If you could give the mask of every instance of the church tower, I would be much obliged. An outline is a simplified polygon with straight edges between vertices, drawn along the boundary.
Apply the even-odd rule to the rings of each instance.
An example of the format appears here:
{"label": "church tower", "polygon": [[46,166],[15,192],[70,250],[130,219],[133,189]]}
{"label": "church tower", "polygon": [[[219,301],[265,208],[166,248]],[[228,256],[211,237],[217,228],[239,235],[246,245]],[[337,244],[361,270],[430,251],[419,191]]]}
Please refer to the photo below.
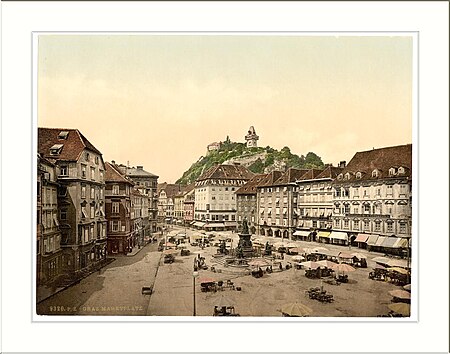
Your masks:
{"label": "church tower", "polygon": [[257,142],[259,139],[258,134],[257,136],[253,126],[251,126],[248,131],[248,133],[245,137],[246,143],[247,148],[253,147],[257,147]]}

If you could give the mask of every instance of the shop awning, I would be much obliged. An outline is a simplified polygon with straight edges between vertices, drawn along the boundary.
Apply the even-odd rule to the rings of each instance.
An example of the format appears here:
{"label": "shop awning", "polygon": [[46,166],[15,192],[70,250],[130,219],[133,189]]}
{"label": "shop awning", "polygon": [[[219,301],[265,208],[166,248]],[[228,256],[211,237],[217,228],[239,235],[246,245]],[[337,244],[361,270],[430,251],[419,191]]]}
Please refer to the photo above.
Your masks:
{"label": "shop awning", "polygon": [[192,221],[191,223],[190,221],[190,225],[195,225],[196,223],[196,221]]}
{"label": "shop awning", "polygon": [[196,222],[195,221],[194,226],[201,227],[202,227],[206,224],[203,222]]}
{"label": "shop awning", "polygon": [[210,223],[205,226],[207,227],[213,228],[218,227],[223,227],[225,226],[224,223]]}
{"label": "shop awning", "polygon": [[406,238],[397,238],[396,243],[391,247],[396,248],[407,248],[408,246],[408,241],[410,241]]}
{"label": "shop awning", "polygon": [[345,240],[349,240],[348,239],[347,233],[343,232],[339,232],[333,231],[330,236],[331,239]]}
{"label": "shop awning", "polygon": [[378,235],[370,235],[367,241],[367,244],[373,246],[376,244],[378,237]]}
{"label": "shop awning", "polygon": [[330,232],[324,231],[319,231],[317,234],[318,237],[327,238],[331,237],[330,236]]}
{"label": "shop awning", "polygon": [[383,245],[385,239],[387,238],[383,236],[379,236],[375,244],[375,246],[382,246],[382,243]]}
{"label": "shop awning", "polygon": [[361,242],[365,243],[369,237],[371,235],[365,234],[358,234],[355,240],[355,242]]}
{"label": "shop awning", "polygon": [[308,237],[310,233],[310,231],[302,230],[298,230],[293,233],[294,236],[301,236]]}
{"label": "shop awning", "polygon": [[224,224],[226,227],[231,226],[237,226],[237,223],[232,221],[230,222],[231,221],[227,221],[229,222],[225,221]]}
{"label": "shop awning", "polygon": [[389,248],[393,248],[398,239],[397,237],[386,237],[381,246],[384,247]]}

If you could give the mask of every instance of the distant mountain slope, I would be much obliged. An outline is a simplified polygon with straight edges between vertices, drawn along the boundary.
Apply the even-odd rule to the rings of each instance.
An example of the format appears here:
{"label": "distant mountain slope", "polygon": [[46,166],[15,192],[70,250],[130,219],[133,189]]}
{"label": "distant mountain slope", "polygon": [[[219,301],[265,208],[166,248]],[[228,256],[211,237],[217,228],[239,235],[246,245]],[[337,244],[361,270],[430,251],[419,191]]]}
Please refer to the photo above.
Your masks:
{"label": "distant mountain slope", "polygon": [[298,168],[322,168],[324,165],[320,157],[312,152],[300,156],[291,153],[289,147],[284,147],[279,151],[269,146],[265,147],[247,148],[244,143],[231,142],[228,137],[221,145],[219,150],[209,152],[206,156],[200,157],[188,170],[184,172],[181,178],[176,181],[176,183],[187,184],[194,182],[201,174],[209,168],[215,165],[225,163],[239,163],[245,166],[254,173],[268,173],[274,170],[284,170],[291,167]]}

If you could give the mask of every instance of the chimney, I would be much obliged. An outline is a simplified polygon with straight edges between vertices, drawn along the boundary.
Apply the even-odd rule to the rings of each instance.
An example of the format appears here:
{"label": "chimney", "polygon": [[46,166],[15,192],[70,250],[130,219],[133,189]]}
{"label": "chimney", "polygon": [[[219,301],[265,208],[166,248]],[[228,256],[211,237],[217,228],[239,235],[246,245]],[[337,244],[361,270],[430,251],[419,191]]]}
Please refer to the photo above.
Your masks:
{"label": "chimney", "polygon": [[143,170],[143,166],[137,166],[137,170]]}
{"label": "chimney", "polygon": [[115,165],[115,161],[113,160],[110,162],[114,165]]}
{"label": "chimney", "polygon": [[346,161],[340,161],[339,166],[341,168],[345,168],[346,166]]}

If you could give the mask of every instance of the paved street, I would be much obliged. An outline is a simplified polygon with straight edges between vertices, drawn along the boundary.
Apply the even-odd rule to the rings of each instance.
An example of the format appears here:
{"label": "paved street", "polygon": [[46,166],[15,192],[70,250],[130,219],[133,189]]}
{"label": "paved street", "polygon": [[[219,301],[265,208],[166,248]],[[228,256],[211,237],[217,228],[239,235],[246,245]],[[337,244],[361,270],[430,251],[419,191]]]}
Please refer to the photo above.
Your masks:
{"label": "paved street", "polygon": [[92,274],[78,283],[37,305],[38,314],[67,315],[73,314],[82,315],[145,315],[147,310],[149,296],[141,294],[142,286],[153,286],[153,284],[162,252],[156,252],[157,244],[149,244],[134,256],[120,256],[113,262],[98,272]]}
{"label": "paved street", "polygon": [[[38,304],[38,314],[117,315],[184,316],[193,316],[193,260],[199,254],[206,259],[208,267],[215,263],[211,255],[216,253],[216,247],[199,248],[190,246],[191,256],[177,256],[173,264],[163,264],[161,257],[161,252],[157,252],[157,244],[149,244],[133,257],[123,256],[118,258],[99,272],[92,274],[77,284]],[[327,316],[338,317],[346,316],[361,317],[369,317],[385,314],[389,311],[387,307],[392,298],[387,291],[400,288],[392,284],[368,279],[368,273],[375,264],[370,260],[378,254],[352,248],[368,256],[368,268],[364,269],[358,268],[355,272],[349,273],[349,283],[338,286],[305,277],[304,270],[290,269],[267,274],[258,279],[231,268],[216,274],[210,270],[201,270],[196,285],[196,294],[197,316],[211,316],[215,305],[221,301],[233,306],[241,316],[281,316],[279,310],[283,304],[298,301],[308,306],[314,311],[312,316],[323,317]],[[242,287],[241,292],[227,287],[222,291],[205,293],[200,291],[199,280],[203,277],[210,277],[216,280],[232,280],[236,286]],[[324,304],[305,296],[305,289],[322,285],[334,296],[335,302]],[[154,286],[152,295],[141,295],[142,286]],[[348,251],[348,247],[325,245],[330,250]],[[237,245],[238,235],[230,232],[220,232],[233,238],[233,243]],[[313,247],[319,244],[299,241],[299,247]],[[200,232],[193,230],[187,230],[189,237]],[[283,265],[290,261],[290,256],[286,256]],[[171,233],[184,230],[174,228]]]}

